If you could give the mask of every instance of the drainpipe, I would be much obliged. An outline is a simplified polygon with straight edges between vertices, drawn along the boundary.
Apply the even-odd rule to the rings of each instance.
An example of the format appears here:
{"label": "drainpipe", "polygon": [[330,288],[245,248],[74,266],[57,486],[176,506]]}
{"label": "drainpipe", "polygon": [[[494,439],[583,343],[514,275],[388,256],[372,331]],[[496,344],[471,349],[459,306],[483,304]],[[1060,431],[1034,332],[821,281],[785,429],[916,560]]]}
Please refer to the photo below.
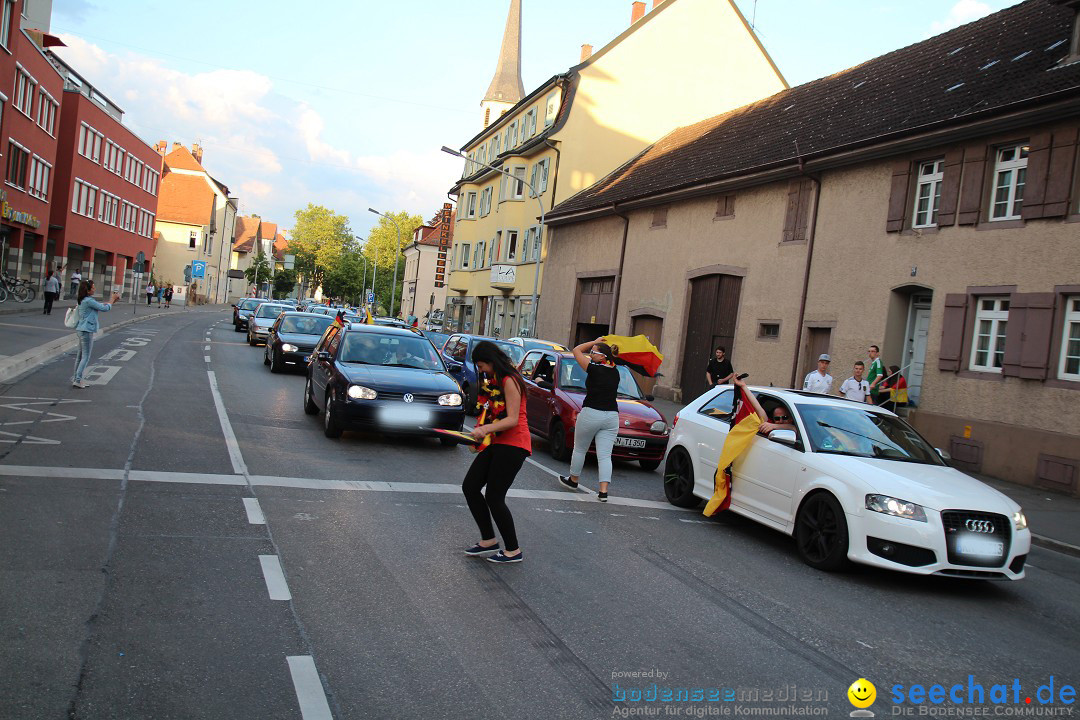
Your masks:
{"label": "drainpipe", "polygon": [[624,213],[619,211],[616,206],[615,214],[624,220],[624,229],[622,235],[619,260],[617,274],[615,279],[613,301],[609,322],[609,334],[616,334],[617,311],[621,292],[621,285],[624,267],[626,246],[627,242],[629,222],[629,217]]}
{"label": "drainpipe", "polygon": [[811,180],[814,184],[813,220],[808,231],[807,259],[804,274],[796,333],[796,341],[793,359],[790,387],[796,388],[798,369],[798,362],[801,346],[801,340],[805,317],[806,302],[811,271],[818,216],[821,184],[820,179],[806,172],[803,157],[798,157],[799,173]]}

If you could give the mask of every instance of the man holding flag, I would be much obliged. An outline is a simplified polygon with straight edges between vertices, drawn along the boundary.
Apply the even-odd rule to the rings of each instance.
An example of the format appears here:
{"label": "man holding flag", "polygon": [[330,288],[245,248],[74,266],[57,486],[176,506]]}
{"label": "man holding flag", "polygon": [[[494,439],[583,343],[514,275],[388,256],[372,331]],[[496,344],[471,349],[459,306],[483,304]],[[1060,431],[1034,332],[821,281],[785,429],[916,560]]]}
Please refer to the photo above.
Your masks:
{"label": "man holding flag", "polygon": [[726,436],[714,477],[714,493],[704,509],[704,515],[710,517],[722,510],[726,510],[730,506],[731,496],[731,478],[730,465],[750,446],[762,425],[766,420],[766,414],[756,397],[748,389],[742,376],[736,376],[733,381],[736,387],[736,403],[733,410],[732,425]]}

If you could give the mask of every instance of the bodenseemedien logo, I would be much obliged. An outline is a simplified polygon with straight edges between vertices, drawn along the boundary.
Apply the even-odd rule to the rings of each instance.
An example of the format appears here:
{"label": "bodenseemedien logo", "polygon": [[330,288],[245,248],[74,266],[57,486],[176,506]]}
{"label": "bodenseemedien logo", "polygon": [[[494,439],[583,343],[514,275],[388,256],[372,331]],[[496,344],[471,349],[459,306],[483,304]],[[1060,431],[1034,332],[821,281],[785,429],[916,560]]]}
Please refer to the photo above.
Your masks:
{"label": "bodenseemedien logo", "polygon": [[857,709],[850,713],[850,717],[865,718],[870,718],[874,717],[874,713],[868,709],[874,702],[876,698],[876,688],[871,682],[864,678],[860,678],[848,688],[847,695],[849,702]]}

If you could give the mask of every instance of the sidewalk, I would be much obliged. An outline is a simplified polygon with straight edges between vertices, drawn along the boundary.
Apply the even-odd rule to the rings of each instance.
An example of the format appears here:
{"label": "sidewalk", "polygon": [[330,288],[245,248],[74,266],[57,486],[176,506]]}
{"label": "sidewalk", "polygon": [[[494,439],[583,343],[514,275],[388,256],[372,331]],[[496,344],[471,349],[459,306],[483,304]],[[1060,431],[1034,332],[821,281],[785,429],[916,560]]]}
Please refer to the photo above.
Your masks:
{"label": "sidewalk", "polygon": [[[43,301],[36,300],[32,303],[17,306],[19,312],[7,312],[13,308],[0,306],[0,382],[7,381],[74,348],[77,341],[74,331],[64,326],[64,316],[67,308],[75,304],[70,300],[54,302],[52,315],[43,315]],[[194,311],[227,312],[229,305],[207,305],[188,307],[175,305],[167,310],[162,306],[119,302],[111,311],[99,314],[99,320],[103,333],[128,324],[161,315],[170,315]]]}
{"label": "sidewalk", "polygon": [[[1015,484],[980,474],[966,473],[1003,493],[1022,506],[1032,532],[1033,544],[1073,555],[1080,556],[1080,499],[1070,496],[1034,487]],[[657,398],[651,402],[670,424],[674,416],[683,406],[668,400]]]}

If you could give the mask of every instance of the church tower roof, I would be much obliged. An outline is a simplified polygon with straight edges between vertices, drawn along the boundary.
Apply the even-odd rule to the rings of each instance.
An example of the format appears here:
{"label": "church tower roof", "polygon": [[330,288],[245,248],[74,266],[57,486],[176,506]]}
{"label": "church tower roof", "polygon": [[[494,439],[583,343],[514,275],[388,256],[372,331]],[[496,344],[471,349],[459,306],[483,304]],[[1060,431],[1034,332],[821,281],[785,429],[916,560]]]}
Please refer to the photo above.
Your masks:
{"label": "church tower roof", "polygon": [[511,0],[496,71],[483,100],[507,103],[513,106],[525,96],[520,70],[521,62],[521,0]]}

